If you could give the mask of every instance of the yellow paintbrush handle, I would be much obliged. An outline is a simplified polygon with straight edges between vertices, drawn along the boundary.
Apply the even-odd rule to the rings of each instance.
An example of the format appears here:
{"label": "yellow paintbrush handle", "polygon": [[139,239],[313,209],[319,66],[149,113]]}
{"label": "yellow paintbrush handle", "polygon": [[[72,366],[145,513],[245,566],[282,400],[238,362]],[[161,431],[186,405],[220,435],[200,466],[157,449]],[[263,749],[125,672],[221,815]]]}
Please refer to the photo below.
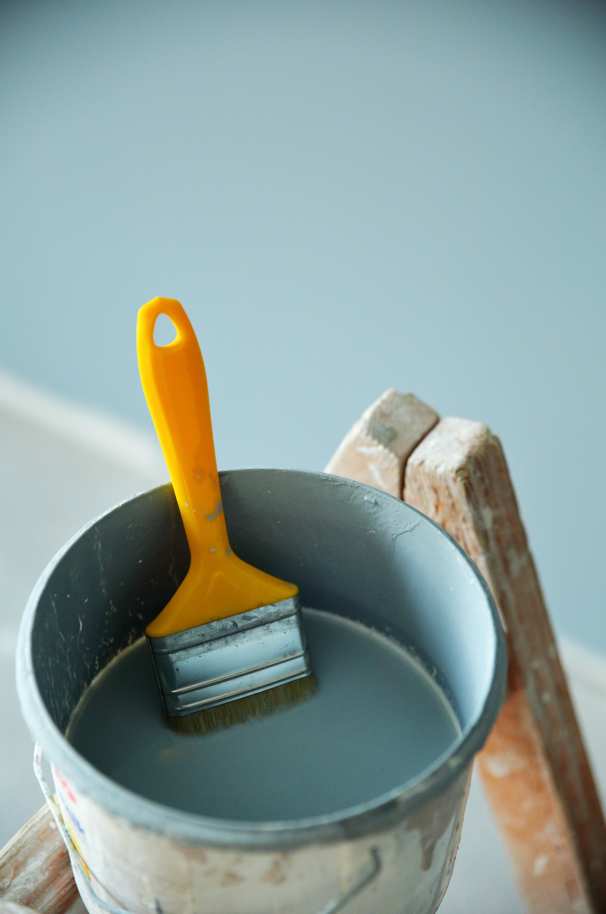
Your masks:
{"label": "yellow paintbrush handle", "polygon": [[[168,468],[185,528],[192,556],[201,549],[220,548],[224,550],[228,545],[225,522],[220,509],[221,499],[213,437],[206,374],[200,349],[192,326],[180,302],[171,299],[155,298],[140,309],[137,324],[137,355],[143,389]],[[162,314],[168,315],[175,327],[177,337],[167,346],[157,346],[152,339],[157,318]],[[205,519],[216,513],[215,523]]]}
{"label": "yellow paintbrush handle", "polygon": [[[191,553],[191,565],[185,580],[162,613],[147,627],[147,634],[153,637],[163,636],[293,596],[297,591],[296,587],[258,570],[240,560],[231,552],[223,513],[214,446],[206,374],[200,349],[190,321],[180,303],[171,299],[155,298],[140,309],[137,324],[137,354],[142,385],[172,481]],[[157,346],[153,341],[154,326],[160,314],[168,315],[178,333],[173,342],[165,346]]]}

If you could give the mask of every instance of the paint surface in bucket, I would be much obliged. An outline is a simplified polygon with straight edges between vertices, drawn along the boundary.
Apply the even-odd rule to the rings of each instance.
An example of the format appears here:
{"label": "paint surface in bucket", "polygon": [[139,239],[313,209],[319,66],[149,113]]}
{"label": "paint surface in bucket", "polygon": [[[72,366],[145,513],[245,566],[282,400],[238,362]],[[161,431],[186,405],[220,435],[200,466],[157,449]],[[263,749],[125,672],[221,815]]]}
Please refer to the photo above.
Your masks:
{"label": "paint surface in bucket", "polygon": [[194,737],[175,734],[166,723],[147,643],[143,639],[119,655],[93,682],[76,708],[66,736],[86,759],[116,782],[149,799],[182,810],[208,816],[241,821],[282,821],[333,813],[373,799],[417,776],[453,744],[460,734],[459,724],[444,694],[422,667],[399,645],[357,623],[323,612],[305,609],[305,629],[318,686],[317,694],[305,703],[263,719],[256,719],[220,732]]}

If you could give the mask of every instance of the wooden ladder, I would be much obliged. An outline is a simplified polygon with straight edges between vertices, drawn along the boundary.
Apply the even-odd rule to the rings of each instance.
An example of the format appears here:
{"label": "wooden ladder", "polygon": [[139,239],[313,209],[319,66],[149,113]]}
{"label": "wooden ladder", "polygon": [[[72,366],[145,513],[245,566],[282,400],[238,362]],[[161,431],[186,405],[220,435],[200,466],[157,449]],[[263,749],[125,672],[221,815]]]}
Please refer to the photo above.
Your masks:
{"label": "wooden ladder", "polygon": [[521,898],[528,914],[604,914],[606,910],[606,825],[572,703],[500,441],[483,423],[457,418],[442,418],[414,396],[390,390],[369,407],[345,438],[326,468],[328,472],[367,482],[409,503],[442,526],[465,550],[479,567],[497,603],[507,638],[509,657],[508,689],[503,709],[477,762],[488,799],[510,855]]}

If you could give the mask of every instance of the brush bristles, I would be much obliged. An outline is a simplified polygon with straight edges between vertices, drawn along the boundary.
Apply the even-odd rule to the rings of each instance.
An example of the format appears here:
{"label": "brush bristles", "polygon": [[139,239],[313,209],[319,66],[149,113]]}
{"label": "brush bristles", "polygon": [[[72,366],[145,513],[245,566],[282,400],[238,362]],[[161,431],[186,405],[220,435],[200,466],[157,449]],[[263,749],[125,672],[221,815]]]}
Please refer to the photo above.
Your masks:
{"label": "brush bristles", "polygon": [[170,727],[176,732],[187,735],[199,735],[228,728],[256,717],[264,717],[298,704],[312,697],[317,687],[315,676],[310,674],[306,676],[269,689],[209,708],[193,712],[184,716],[167,717]]}

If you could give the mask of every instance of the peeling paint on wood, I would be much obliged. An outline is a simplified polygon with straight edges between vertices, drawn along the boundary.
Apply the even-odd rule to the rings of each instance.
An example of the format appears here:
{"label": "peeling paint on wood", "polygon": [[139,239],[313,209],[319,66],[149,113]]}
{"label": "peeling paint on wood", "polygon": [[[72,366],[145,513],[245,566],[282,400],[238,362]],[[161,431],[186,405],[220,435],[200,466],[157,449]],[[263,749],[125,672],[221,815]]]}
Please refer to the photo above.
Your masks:
{"label": "peeling paint on wood", "polygon": [[63,914],[72,906],[78,895],[66,849],[49,809],[45,804],[8,843],[0,852],[0,912],[2,903],[10,903],[34,908],[40,914]]}
{"label": "peeling paint on wood", "polygon": [[31,908],[12,902],[5,902],[0,899],[0,914],[40,914]]}
{"label": "peeling paint on wood", "polygon": [[410,393],[404,395],[391,388],[368,408],[348,433],[326,467],[326,472],[367,484],[401,498],[403,486],[403,467],[409,455],[423,438],[438,421],[439,417],[433,410]]}

